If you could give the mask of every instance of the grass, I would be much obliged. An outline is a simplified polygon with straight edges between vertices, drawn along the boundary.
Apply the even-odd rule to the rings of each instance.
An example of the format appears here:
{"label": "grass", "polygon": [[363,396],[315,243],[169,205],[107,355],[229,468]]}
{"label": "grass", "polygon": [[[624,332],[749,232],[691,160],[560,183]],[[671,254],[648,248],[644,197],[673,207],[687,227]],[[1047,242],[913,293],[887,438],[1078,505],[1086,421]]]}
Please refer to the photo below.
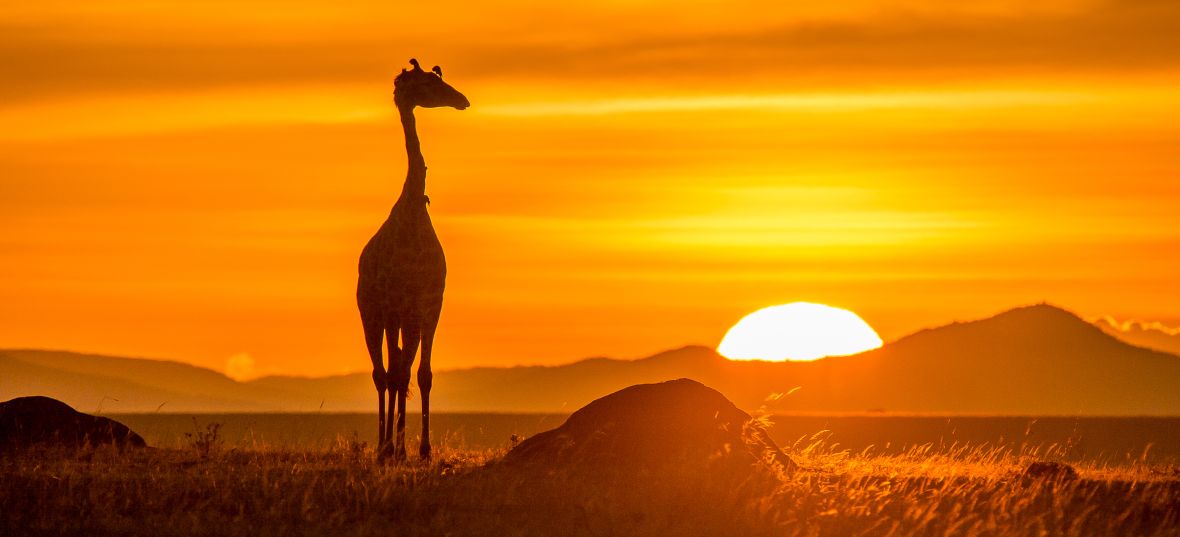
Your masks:
{"label": "grass", "polygon": [[625,486],[561,476],[480,470],[483,465],[499,458],[504,450],[477,451],[442,449],[431,464],[378,465],[371,445],[342,437],[331,450],[224,449],[214,436],[194,437],[191,447],[118,452],[110,448],[79,452],[36,451],[0,456],[0,535],[21,535],[619,535],[1180,535],[1180,468],[1143,463],[1120,466],[1076,465],[1080,480],[1024,479],[1020,472],[1031,460],[1053,460],[1055,452],[1016,453],[1004,448],[964,445],[937,450],[927,444],[900,454],[848,453],[828,443],[823,433],[800,438],[789,450],[805,468],[770,488],[729,490],[687,471],[682,478],[654,480],[640,476]]}

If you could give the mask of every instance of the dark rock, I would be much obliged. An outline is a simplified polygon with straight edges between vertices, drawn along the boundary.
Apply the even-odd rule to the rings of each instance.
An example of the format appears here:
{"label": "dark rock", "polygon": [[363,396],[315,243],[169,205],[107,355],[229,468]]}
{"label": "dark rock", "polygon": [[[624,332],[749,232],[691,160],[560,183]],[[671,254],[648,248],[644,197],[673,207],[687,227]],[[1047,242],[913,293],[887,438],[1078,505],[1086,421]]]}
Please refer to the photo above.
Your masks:
{"label": "dark rock", "polygon": [[[700,528],[731,528],[734,535],[752,534],[735,513],[764,513],[767,498],[784,485],[783,473],[795,470],[795,463],[778,449],[757,422],[716,391],[688,378],[660,383],[631,386],[591,402],[570,416],[559,428],[526,438],[500,460],[446,481],[442,486],[456,493],[442,493],[445,497],[472,498],[472,504],[447,507],[495,512],[501,520],[527,534],[641,534],[664,535],[701,534]],[[537,513],[544,513],[545,531],[529,531],[538,521]],[[619,527],[642,528],[647,531],[619,531]]]}
{"label": "dark rock", "polygon": [[632,386],[593,401],[570,416],[565,423],[556,429],[538,434],[523,441],[506,455],[504,464],[519,466],[539,466],[562,469],[585,469],[589,473],[640,473],[665,470],[698,472],[713,469],[720,469],[739,477],[767,464],[781,465],[784,471],[795,470],[795,463],[776,446],[761,426],[719,392],[690,379],[679,379],[661,383]]}
{"label": "dark rock", "polygon": [[80,413],[64,403],[48,397],[34,396],[13,399],[0,404],[0,451],[36,446],[78,448],[110,444],[120,447],[146,447],[144,439],[119,422],[107,418]]}
{"label": "dark rock", "polygon": [[1049,461],[1038,461],[1030,464],[1023,472],[1022,477],[1029,479],[1038,479],[1073,480],[1078,479],[1079,475],[1073,467],[1067,464]]}

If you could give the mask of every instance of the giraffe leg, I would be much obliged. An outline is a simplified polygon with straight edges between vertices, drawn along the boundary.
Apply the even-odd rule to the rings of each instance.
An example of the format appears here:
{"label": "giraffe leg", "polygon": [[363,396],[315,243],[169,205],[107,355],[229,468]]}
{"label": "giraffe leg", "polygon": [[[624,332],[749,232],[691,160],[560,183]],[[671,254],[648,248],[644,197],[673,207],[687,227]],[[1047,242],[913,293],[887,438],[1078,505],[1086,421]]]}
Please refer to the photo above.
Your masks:
{"label": "giraffe leg", "polygon": [[387,389],[387,374],[384,366],[381,346],[384,333],[384,327],[379,309],[372,308],[368,303],[358,300],[360,307],[362,322],[367,348],[373,365],[372,376],[378,397],[379,422],[378,435],[378,450],[387,440],[385,433],[385,405]]}
{"label": "giraffe leg", "polygon": [[437,314],[432,322],[428,322],[423,331],[421,345],[421,360],[418,370],[417,377],[422,406],[422,429],[419,453],[422,460],[431,460],[431,450],[429,434],[430,395],[432,384],[431,358],[434,335],[437,322]]}
{"label": "giraffe leg", "polygon": [[385,438],[386,406],[386,390],[378,389],[378,406],[379,430],[377,447],[378,445],[378,454],[385,444],[387,439]]}
{"label": "giraffe leg", "polygon": [[403,337],[403,354],[402,367],[398,372],[398,416],[396,436],[397,447],[396,452],[400,458],[403,461],[406,456],[404,437],[404,433],[406,401],[413,361],[417,353],[421,336],[421,330],[413,321],[404,326]]}
{"label": "giraffe leg", "polygon": [[[402,354],[398,340],[400,329],[397,316],[393,315],[387,315],[385,327],[385,336],[388,359],[388,367],[386,371],[386,385],[389,396],[389,410],[383,422],[382,440],[380,444],[379,459],[384,459],[390,455],[394,454],[393,437],[394,410],[393,399],[397,384],[394,382],[396,369],[401,366]],[[385,396],[383,392],[381,405],[385,406]]]}

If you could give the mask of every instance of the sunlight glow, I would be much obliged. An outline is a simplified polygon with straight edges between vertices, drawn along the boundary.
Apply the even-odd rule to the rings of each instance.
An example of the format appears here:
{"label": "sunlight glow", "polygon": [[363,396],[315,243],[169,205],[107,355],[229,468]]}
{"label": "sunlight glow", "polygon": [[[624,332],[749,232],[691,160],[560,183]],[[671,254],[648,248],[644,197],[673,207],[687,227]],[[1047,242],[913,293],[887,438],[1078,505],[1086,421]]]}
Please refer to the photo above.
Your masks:
{"label": "sunlight glow", "polygon": [[828,356],[850,355],[880,347],[883,342],[874,330],[852,311],[803,301],[760,309],[744,317],[728,331],[718,348],[719,353],[732,360],[809,361]]}

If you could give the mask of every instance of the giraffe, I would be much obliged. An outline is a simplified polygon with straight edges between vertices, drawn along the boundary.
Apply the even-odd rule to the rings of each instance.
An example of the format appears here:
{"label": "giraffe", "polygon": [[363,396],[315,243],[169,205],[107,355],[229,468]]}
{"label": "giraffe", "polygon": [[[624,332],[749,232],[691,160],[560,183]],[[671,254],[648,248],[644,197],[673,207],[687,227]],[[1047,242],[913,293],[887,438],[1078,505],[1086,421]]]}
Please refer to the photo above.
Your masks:
{"label": "giraffe", "polygon": [[[408,171],[402,191],[386,220],[364,248],[360,256],[357,298],[367,348],[373,365],[372,378],[378,394],[379,434],[379,459],[392,455],[399,461],[406,459],[404,436],[406,398],[414,359],[421,344],[421,361],[418,371],[422,410],[421,459],[430,459],[429,426],[429,401],[432,382],[431,361],[432,345],[442,306],[446,272],[444,253],[427,211],[429,199],[425,194],[426,167],[416,130],[414,108],[452,107],[462,111],[470,105],[468,99],[442,80],[442,70],[436,66],[429,72],[423,70],[415,59],[411,59],[412,70],[403,69],[395,79],[394,100],[403,126],[408,160]],[[387,347],[388,369],[383,364],[382,353],[383,336]],[[395,394],[396,398],[396,444],[393,431]],[[386,392],[389,396],[389,420],[386,415]]]}

